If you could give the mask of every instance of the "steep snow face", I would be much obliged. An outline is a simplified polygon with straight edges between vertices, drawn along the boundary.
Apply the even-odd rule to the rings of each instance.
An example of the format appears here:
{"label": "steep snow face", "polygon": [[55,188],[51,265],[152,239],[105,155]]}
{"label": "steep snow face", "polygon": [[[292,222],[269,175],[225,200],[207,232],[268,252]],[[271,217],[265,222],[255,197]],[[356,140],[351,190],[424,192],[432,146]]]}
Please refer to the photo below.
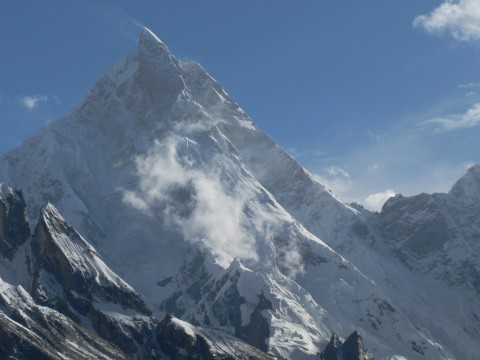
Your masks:
{"label": "steep snow face", "polygon": [[130,355],[140,358],[149,358],[150,350],[156,347],[154,342],[156,321],[150,317],[151,313],[138,294],[106,265],[92,246],[66,222],[52,204],[47,204],[42,210],[35,232],[32,255],[35,263],[32,291],[33,297],[38,303],[57,310],[101,337],[113,343]]}
{"label": "steep snow face", "polygon": [[[51,270],[60,278],[66,276],[62,280],[64,287],[68,289],[74,289],[80,293],[88,289],[83,289],[82,285],[74,283],[76,278],[83,282],[85,281],[89,291],[95,295],[95,288],[99,287],[114,288],[128,295],[135,296],[135,291],[110,269],[104,262],[92,246],[64,220],[57,210],[52,204],[48,203],[42,210],[40,220],[36,228],[34,246],[38,262],[46,261],[45,267]],[[62,269],[55,269],[56,264],[62,261],[66,262],[64,268],[68,268],[69,273],[62,273]],[[118,296],[119,300],[126,297]],[[72,279],[67,279],[68,276],[72,276]]]}
{"label": "steep snow face", "polygon": [[360,212],[344,204],[311,178],[307,172],[257,128],[243,111],[198,64],[178,62],[162,42],[147,29],[141,35],[137,51],[119,62],[98,82],[82,104],[64,119],[52,124],[27,141],[18,149],[3,156],[0,162],[0,177],[24,189],[25,197],[35,217],[42,212],[42,230],[50,234],[49,244],[71,255],[73,272],[87,275],[93,285],[107,282],[119,284],[118,279],[103,267],[103,262],[74,231],[57,232],[63,221],[49,206],[41,212],[45,201],[51,201],[69,221],[88,238],[117,273],[142,294],[157,316],[163,316],[167,311],[198,324],[220,327],[272,353],[294,359],[314,358],[333,332],[348,333],[357,327],[365,336],[367,346],[380,357],[395,354],[414,356],[418,353],[413,344],[419,344],[426,359],[447,358],[446,351],[425,329],[417,330],[415,322],[395,301],[395,296],[386,296],[380,287],[323,241],[337,248],[349,245],[351,230],[363,234],[369,233],[369,224]]}

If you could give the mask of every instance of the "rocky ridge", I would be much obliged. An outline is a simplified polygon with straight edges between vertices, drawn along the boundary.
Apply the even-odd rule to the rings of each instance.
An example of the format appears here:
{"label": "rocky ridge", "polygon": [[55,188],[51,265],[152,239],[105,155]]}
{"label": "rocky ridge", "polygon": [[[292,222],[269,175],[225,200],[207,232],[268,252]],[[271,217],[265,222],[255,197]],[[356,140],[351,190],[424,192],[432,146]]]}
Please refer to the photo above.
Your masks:
{"label": "rocky ridge", "polygon": [[[110,269],[95,250],[71,225],[66,222],[55,207],[49,203],[43,207],[33,236],[23,237],[29,227],[28,213],[21,191],[1,185],[0,207],[13,210],[4,215],[0,230],[4,233],[9,229],[8,235],[12,239],[20,238],[28,244],[31,256],[28,274],[32,285],[29,293],[22,285],[14,286],[0,279],[0,320],[1,324],[0,353],[1,358],[54,359],[74,358],[79,359],[174,359],[182,353],[181,359],[225,359],[228,352],[230,359],[236,359],[235,354],[241,354],[241,359],[272,359],[274,358],[228,334],[207,329],[197,330],[199,335],[192,340],[190,353],[182,354],[186,342],[174,342],[180,337],[180,331],[167,331],[171,324],[181,321],[169,316],[162,323],[156,319],[139,294]],[[2,254],[6,263],[15,270],[15,264]],[[186,322],[181,322],[184,327],[195,328]],[[196,344],[199,340],[202,344],[200,353]],[[18,254],[8,253],[12,260]]]}

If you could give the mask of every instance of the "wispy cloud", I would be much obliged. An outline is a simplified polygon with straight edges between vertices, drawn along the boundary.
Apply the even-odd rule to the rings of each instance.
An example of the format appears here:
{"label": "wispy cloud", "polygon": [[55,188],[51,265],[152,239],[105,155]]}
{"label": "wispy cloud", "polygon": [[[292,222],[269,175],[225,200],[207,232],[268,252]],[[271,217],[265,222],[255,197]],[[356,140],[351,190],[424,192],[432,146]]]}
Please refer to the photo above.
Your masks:
{"label": "wispy cloud", "polygon": [[475,103],[472,107],[462,114],[453,114],[442,117],[435,118],[424,121],[422,124],[429,125],[433,125],[436,132],[441,132],[450,131],[478,126],[480,125],[480,103]]}
{"label": "wispy cloud", "polygon": [[356,202],[361,204],[367,209],[374,211],[380,211],[385,201],[396,194],[395,190],[388,189],[381,192],[370,194],[366,196],[362,194],[361,188],[364,187],[361,183],[365,180],[364,177],[370,177],[383,170],[383,166],[378,164],[374,164],[365,167],[358,176],[353,178],[350,173],[343,169],[335,166],[328,167],[322,169],[322,173],[313,175],[315,179],[342,199],[349,202]]}
{"label": "wispy cloud", "polygon": [[480,0],[445,0],[440,6],[436,8],[428,15],[421,15],[415,18],[414,22],[414,26],[423,28],[430,33],[436,34],[449,33],[457,40],[462,41],[476,41],[480,40]]}
{"label": "wispy cloud", "polygon": [[330,166],[322,169],[318,173],[314,173],[313,176],[316,180],[330,190],[335,194],[344,199],[349,200],[348,195],[351,191],[354,186],[354,182],[352,181],[351,176],[347,171],[339,167],[335,166]]}
{"label": "wispy cloud", "polygon": [[37,94],[39,95],[32,95],[21,97],[19,99],[20,104],[26,108],[26,109],[31,110],[35,109],[41,103],[47,102],[49,98],[47,95],[43,95]]}
{"label": "wispy cloud", "polygon": [[476,82],[469,82],[471,83],[466,83],[458,85],[458,88],[461,89],[471,89],[480,87],[480,83]]}
{"label": "wispy cloud", "polygon": [[341,168],[334,166],[332,166],[325,169],[325,171],[331,176],[338,176],[349,179],[350,178],[351,178],[350,174],[345,170]]}

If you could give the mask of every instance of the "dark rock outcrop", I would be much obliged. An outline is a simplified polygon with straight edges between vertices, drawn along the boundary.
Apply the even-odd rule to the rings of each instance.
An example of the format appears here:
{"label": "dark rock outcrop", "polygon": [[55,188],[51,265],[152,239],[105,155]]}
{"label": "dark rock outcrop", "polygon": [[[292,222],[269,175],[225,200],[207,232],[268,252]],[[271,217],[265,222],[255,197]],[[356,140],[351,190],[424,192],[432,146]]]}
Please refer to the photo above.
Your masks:
{"label": "dark rock outcrop", "polygon": [[17,189],[11,189],[1,184],[0,185],[0,255],[7,259],[12,260],[17,248],[26,242],[30,238],[30,233],[27,209],[23,195],[21,191]]}
{"label": "dark rock outcrop", "polygon": [[53,205],[47,204],[42,210],[35,232],[32,251],[35,262],[35,269],[32,288],[32,296],[39,303],[59,311],[79,324],[87,320],[99,336],[115,344],[125,352],[133,356],[144,359],[155,358],[151,355],[156,346],[154,342],[154,332],[157,322],[151,316],[151,312],[138,294],[106,265],[93,247],[63,219]]}
{"label": "dark rock outcrop", "polygon": [[222,331],[193,326],[175,318],[168,314],[158,326],[157,340],[163,352],[173,360],[188,360],[192,359],[217,360],[237,360],[241,359],[256,360],[273,360],[278,358],[263,352],[256,348],[241,341],[229,333]]}
{"label": "dark rock outcrop", "polygon": [[336,360],[340,358],[341,360],[341,348],[342,350],[343,341],[334,333],[331,338],[330,342],[327,345],[323,351],[320,356],[322,360]]}
{"label": "dark rock outcrop", "polygon": [[[263,293],[258,293],[256,301],[252,301],[248,304],[253,310],[246,325],[242,323],[241,306],[247,304],[247,300],[239,293],[239,282],[243,272],[241,263],[238,259],[234,260],[221,278],[216,279],[211,276],[205,267],[205,253],[200,250],[182,267],[181,271],[177,276],[177,280],[185,290],[184,292],[177,292],[161,306],[165,311],[178,318],[184,319],[196,325],[211,326],[230,328],[236,337],[250,345],[264,352],[268,351],[267,341],[270,335],[270,325],[265,313],[272,309],[272,304]],[[196,312],[203,315],[204,320],[199,323],[198,318],[186,316],[182,301],[186,295],[193,301]]]}
{"label": "dark rock outcrop", "polygon": [[320,355],[320,360],[374,360],[373,355],[368,352],[363,342],[362,338],[356,330],[353,333],[349,335],[347,339],[344,341],[335,334],[333,333],[330,341]]}

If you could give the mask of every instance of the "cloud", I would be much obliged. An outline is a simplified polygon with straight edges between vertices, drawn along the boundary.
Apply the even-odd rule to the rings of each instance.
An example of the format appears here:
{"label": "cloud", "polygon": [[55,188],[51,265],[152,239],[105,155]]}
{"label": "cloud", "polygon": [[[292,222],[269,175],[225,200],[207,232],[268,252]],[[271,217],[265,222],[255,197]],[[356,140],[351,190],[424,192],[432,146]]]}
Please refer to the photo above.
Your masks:
{"label": "cloud", "polygon": [[469,82],[471,83],[466,83],[458,85],[458,88],[461,89],[467,89],[478,88],[480,85],[480,83],[474,82]]}
{"label": "cloud", "polygon": [[423,28],[430,33],[436,34],[449,33],[457,40],[462,41],[475,41],[480,40],[480,0],[445,0],[440,6],[436,8],[429,14],[416,17],[413,23],[415,27],[419,27]]}
{"label": "cloud", "polygon": [[286,275],[292,279],[295,279],[298,275],[302,275],[305,273],[305,269],[303,259],[295,243],[292,241],[286,246],[278,248],[278,254],[277,263],[280,267],[282,271],[284,271]]}
{"label": "cloud", "polygon": [[376,145],[382,145],[385,140],[385,135],[379,133],[374,131],[368,130],[367,133],[371,140],[375,142]]}
{"label": "cloud", "polygon": [[427,120],[421,123],[427,125],[435,125],[435,132],[443,132],[450,131],[478,126],[480,125],[480,102],[475,104],[463,114],[458,114],[448,115],[444,117],[439,117]]}
{"label": "cloud", "polygon": [[22,105],[29,110],[32,110],[37,107],[40,103],[47,102],[48,100],[48,96],[46,95],[29,95],[31,96],[20,97],[19,100],[20,104]]}
{"label": "cloud", "polygon": [[368,165],[367,167],[367,171],[373,173],[379,172],[380,171],[384,169],[384,167],[382,165],[378,164],[374,163],[376,164]]}
{"label": "cloud", "polygon": [[200,167],[192,156],[191,148],[195,143],[186,141],[184,137],[173,137],[156,144],[149,154],[136,159],[137,172],[141,182],[138,191],[123,191],[123,201],[138,210],[160,218],[169,229],[180,232],[185,240],[195,243],[202,242],[208,245],[217,253],[221,253],[247,260],[258,260],[256,249],[256,235],[247,231],[248,225],[244,217],[244,211],[254,199],[254,191],[241,181],[234,182],[230,179],[225,179],[219,164],[224,163],[225,159],[214,158],[208,166]]}
{"label": "cloud", "polygon": [[366,197],[363,202],[364,207],[370,210],[375,211],[380,211],[384,203],[390,198],[396,195],[395,191],[391,189],[387,189],[387,190],[378,193],[372,194]]}
{"label": "cloud", "polygon": [[345,170],[335,166],[332,166],[325,169],[325,171],[331,176],[337,176],[349,179],[350,178],[351,178],[350,174]]}
{"label": "cloud", "polygon": [[330,168],[324,168],[322,174],[314,173],[312,175],[316,181],[323,185],[330,190],[336,195],[343,199],[351,200],[348,195],[352,192],[352,188],[354,187],[354,183],[348,173],[342,174],[342,173],[327,171],[332,169]]}

